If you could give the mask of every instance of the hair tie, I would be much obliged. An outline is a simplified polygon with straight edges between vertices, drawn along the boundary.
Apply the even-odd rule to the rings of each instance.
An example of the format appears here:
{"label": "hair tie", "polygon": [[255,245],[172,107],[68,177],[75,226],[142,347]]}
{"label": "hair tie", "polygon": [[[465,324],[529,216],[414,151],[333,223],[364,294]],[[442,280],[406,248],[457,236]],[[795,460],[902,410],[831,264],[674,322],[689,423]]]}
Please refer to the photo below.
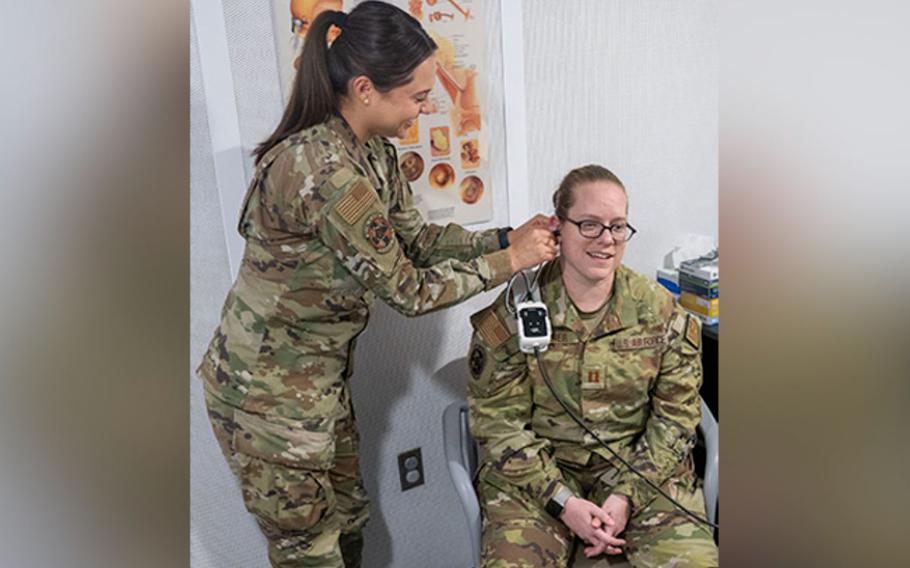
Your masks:
{"label": "hair tie", "polygon": [[331,16],[331,22],[336,26],[342,30],[348,17],[344,12],[340,11],[334,11]]}

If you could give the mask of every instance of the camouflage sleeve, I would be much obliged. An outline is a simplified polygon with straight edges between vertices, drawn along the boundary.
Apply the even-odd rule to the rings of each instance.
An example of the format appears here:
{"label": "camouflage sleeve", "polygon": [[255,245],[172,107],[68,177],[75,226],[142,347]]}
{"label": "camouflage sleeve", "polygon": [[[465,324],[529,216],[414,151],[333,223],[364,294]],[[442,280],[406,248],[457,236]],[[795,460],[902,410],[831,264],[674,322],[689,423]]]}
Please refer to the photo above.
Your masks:
{"label": "camouflage sleeve", "polygon": [[[674,473],[693,448],[695,439],[695,431],[700,419],[700,407],[699,390],[702,379],[701,348],[701,325],[698,319],[676,307],[670,319],[668,330],[670,341],[662,357],[660,369],[652,391],[650,404],[651,412],[644,432],[637,442],[629,461],[657,485],[662,486]],[[647,506],[658,494],[644,481],[627,469],[621,475],[613,492],[625,495],[630,499],[633,511]]]}
{"label": "camouflage sleeve", "polygon": [[470,318],[474,329],[469,356],[470,379],[468,386],[468,399],[470,410],[470,426],[472,434],[479,444],[479,456],[481,463],[489,467],[493,475],[518,488],[545,507],[548,500],[563,487],[569,489],[553,457],[549,441],[537,435],[531,428],[532,393],[526,358],[519,349],[514,327],[503,322],[502,313],[497,313],[497,304],[502,303],[502,294],[497,302]]}
{"label": "camouflage sleeve", "polygon": [[447,259],[470,260],[482,255],[500,250],[498,228],[479,231],[470,231],[454,223],[449,223],[445,227],[426,223],[421,214],[413,204],[413,194],[409,184],[399,168],[394,147],[390,143],[386,150],[390,155],[392,163],[390,169],[393,173],[394,196],[389,209],[389,218],[394,229],[398,235],[406,254],[416,266],[425,267]]}
{"label": "camouflage sleeve", "polygon": [[448,260],[426,268],[416,268],[403,252],[397,235],[388,219],[388,212],[369,182],[345,167],[329,177],[319,190],[325,199],[315,220],[320,239],[331,250],[342,265],[363,285],[396,310],[408,316],[418,315],[459,303],[482,291],[491,289],[506,281],[512,272],[508,252],[503,250],[468,261]]}

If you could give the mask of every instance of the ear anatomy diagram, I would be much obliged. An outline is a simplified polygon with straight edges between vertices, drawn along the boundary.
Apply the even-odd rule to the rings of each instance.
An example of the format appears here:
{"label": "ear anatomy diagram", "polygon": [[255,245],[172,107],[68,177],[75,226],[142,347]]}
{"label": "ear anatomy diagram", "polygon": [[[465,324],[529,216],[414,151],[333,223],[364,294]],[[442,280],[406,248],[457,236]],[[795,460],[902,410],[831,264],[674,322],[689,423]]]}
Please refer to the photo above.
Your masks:
{"label": "ear anatomy diagram", "polygon": [[456,62],[454,45],[446,38],[433,34],[438,47],[437,56],[437,77],[448,95],[451,105],[449,110],[451,122],[454,127],[456,136],[461,136],[469,132],[480,130],[481,124],[481,118],[480,107],[476,91],[476,85],[477,73],[474,69],[460,66]]}

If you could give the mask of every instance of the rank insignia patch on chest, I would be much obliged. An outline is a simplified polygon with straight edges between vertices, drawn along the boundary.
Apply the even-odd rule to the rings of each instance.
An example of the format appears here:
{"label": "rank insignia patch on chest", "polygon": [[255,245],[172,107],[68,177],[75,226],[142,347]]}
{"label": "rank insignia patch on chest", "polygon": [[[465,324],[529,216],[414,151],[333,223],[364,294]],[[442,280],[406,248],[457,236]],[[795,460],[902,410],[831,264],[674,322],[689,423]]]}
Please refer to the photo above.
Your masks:
{"label": "rank insignia patch on chest", "polygon": [[603,388],[604,382],[602,372],[602,367],[598,365],[585,365],[582,370],[581,383],[582,390],[595,389],[599,389]]}
{"label": "rank insignia patch on chest", "polygon": [[485,351],[480,345],[476,345],[472,350],[469,357],[469,368],[471,375],[474,379],[478,379],[485,365],[486,359]]}
{"label": "rank insignia patch on chest", "polygon": [[390,222],[381,213],[376,213],[367,219],[364,225],[364,237],[378,252],[383,253],[388,251],[391,247],[394,236]]}

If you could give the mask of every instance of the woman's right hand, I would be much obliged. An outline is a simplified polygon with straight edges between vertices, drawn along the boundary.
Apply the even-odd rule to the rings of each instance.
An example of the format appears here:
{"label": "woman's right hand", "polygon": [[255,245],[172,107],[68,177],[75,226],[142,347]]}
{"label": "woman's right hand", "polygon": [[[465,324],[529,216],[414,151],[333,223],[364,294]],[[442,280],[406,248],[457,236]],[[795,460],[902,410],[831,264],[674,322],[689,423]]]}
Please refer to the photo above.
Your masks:
{"label": "woman's right hand", "polygon": [[[559,518],[573,533],[590,545],[597,545],[602,544],[616,547],[625,545],[625,541],[614,536],[608,532],[615,522],[604,510],[588,500],[576,497],[569,497]],[[600,527],[595,527],[593,521],[596,517],[600,522]]]}
{"label": "woman's right hand", "polygon": [[555,235],[549,228],[548,217],[539,214],[512,232],[508,236],[510,244],[508,248],[513,273],[556,258],[557,250]]}

